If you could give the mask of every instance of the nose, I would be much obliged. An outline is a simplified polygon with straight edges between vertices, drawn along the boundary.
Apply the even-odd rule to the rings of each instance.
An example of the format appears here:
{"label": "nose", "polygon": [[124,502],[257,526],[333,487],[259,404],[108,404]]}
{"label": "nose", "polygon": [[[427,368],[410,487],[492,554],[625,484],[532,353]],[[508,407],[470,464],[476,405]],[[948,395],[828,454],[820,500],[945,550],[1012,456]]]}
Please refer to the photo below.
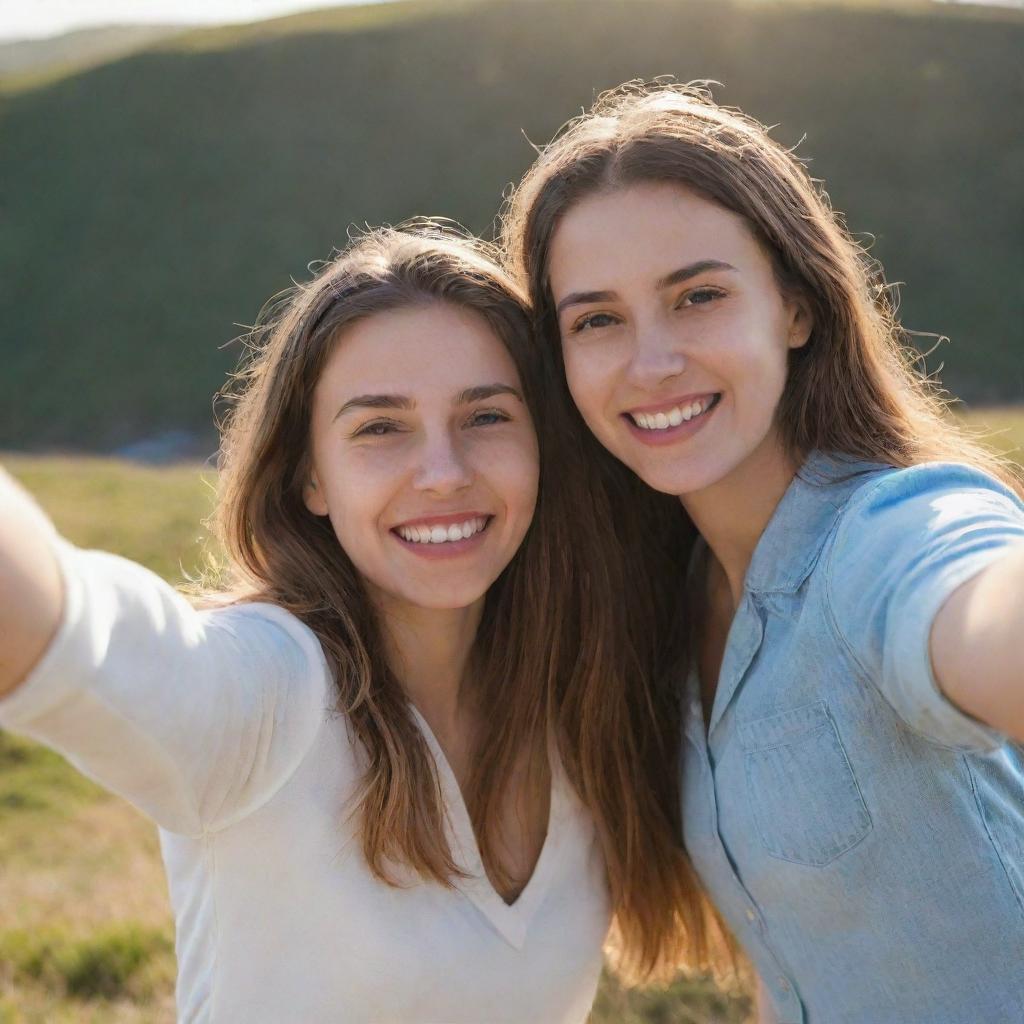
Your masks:
{"label": "nose", "polygon": [[454,494],[472,484],[473,474],[465,453],[458,443],[458,439],[445,433],[425,440],[420,452],[420,460],[415,472],[413,484],[416,490],[441,495]]}
{"label": "nose", "polygon": [[627,373],[629,382],[640,389],[655,390],[667,381],[683,373],[686,368],[687,361],[683,351],[684,346],[678,332],[661,323],[638,324],[635,333],[634,347]]}

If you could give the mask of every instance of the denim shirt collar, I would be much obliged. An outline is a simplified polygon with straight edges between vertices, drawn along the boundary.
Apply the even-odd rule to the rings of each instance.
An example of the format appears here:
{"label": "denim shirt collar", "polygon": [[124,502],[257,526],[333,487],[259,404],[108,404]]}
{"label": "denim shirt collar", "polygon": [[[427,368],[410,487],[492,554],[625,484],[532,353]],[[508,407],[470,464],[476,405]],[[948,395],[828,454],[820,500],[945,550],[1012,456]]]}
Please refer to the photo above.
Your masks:
{"label": "denim shirt collar", "polygon": [[745,580],[745,588],[752,593],[793,593],[799,589],[815,565],[826,539],[849,497],[863,483],[864,475],[887,467],[841,454],[813,451],[800,468],[772,515],[755,549]]}

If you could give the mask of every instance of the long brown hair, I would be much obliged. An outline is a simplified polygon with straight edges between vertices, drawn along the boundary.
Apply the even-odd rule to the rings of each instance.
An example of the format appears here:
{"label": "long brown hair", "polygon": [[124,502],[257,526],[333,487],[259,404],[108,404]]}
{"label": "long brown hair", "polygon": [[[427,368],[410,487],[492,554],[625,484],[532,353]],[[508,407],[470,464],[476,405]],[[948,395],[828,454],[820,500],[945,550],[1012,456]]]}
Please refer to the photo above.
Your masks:
{"label": "long brown hair", "polygon": [[[877,263],[853,240],[825,194],[793,153],[774,141],[764,126],[738,111],[717,105],[706,86],[631,82],[600,96],[591,111],[569,122],[539,156],[509,198],[502,216],[502,242],[511,272],[527,286],[534,308],[536,331],[564,374],[548,262],[552,239],[567,211],[589,195],[642,183],[671,183],[695,192],[743,217],[771,259],[783,293],[801,295],[810,306],[815,328],[807,345],[791,351],[787,382],[776,416],[783,441],[799,465],[812,450],[821,449],[900,467],[931,460],[969,461],[1020,490],[1014,472],[946,414],[943,395],[919,370],[919,356],[910,347]],[[634,620],[634,648],[645,656],[653,692],[665,691],[664,672],[679,673],[690,656],[685,594],[679,584],[697,533],[675,499],[677,516],[660,509],[662,530],[643,539],[621,537],[621,544],[636,543],[634,557],[656,567],[643,581],[656,601],[667,601],[673,608],[660,607],[659,617]],[[727,938],[689,869],[676,889],[675,935],[663,931],[663,950],[685,961],[719,966],[728,960],[732,940]],[[615,481],[608,498],[613,517],[658,500],[635,477],[609,465],[613,458],[596,445],[588,449],[599,478]],[[675,763],[645,764],[647,771],[676,775]],[[596,763],[581,768],[584,785],[597,769]],[[664,795],[667,783],[652,776],[650,785]],[[653,647],[650,629],[660,622],[662,631]]]}
{"label": "long brown hair", "polygon": [[[394,884],[393,864],[403,864],[447,886],[458,873],[443,831],[444,814],[436,768],[387,657],[381,623],[358,572],[336,538],[328,518],[310,514],[301,497],[309,474],[309,435],[312,394],[327,359],[346,327],[384,311],[444,303],[479,315],[510,352],[520,375],[524,397],[538,432],[545,431],[551,404],[544,399],[547,383],[533,359],[522,297],[477,244],[443,227],[424,223],[402,230],[380,229],[363,234],[308,282],[279,297],[262,315],[263,324],[249,342],[253,356],[238,378],[222,441],[220,499],[215,521],[239,587],[249,599],[270,601],[292,611],[317,634],[337,683],[338,703],[366,758],[365,775],[356,803],[364,856],[375,875]],[[484,717],[467,801],[486,865],[505,884],[511,883],[496,851],[496,808],[518,757],[536,745],[545,723],[553,665],[558,663],[556,623],[566,614],[566,587],[549,566],[557,561],[563,526],[555,513],[558,491],[543,487],[532,526],[512,562],[490,590],[469,662],[475,694],[484,707],[502,707],[502,714]],[[551,445],[542,446],[542,478],[550,478]],[[550,634],[552,645],[529,642]]]}
{"label": "long brown hair", "polygon": [[540,486],[534,519],[516,556],[489,591],[471,656],[469,684],[485,713],[476,743],[466,801],[490,875],[510,882],[499,855],[498,809],[516,760],[554,734],[570,777],[596,822],[627,954],[646,966],[657,962],[677,901],[671,897],[681,859],[671,771],[651,785],[653,770],[675,756],[674,739],[664,748],[665,721],[675,721],[674,701],[647,689],[644,654],[633,647],[629,624],[658,617],[660,607],[631,574],[631,553],[617,538],[606,489],[596,485],[579,450],[595,444],[578,422],[550,352],[534,343],[525,297],[496,261],[495,250],[439,224],[421,221],[398,229],[378,229],[363,235],[316,275],[270,304],[248,344],[252,353],[230,392],[221,453],[221,494],[214,522],[229,559],[232,599],[270,601],[291,611],[317,633],[337,683],[338,703],[367,759],[356,807],[365,859],[377,878],[393,883],[391,865],[400,864],[447,886],[458,873],[443,831],[443,808],[435,766],[386,657],[380,624],[357,572],[337,541],[329,521],[309,513],[301,495],[307,477],[311,395],[326,360],[346,326],[386,310],[443,302],[482,316],[514,359],[540,443]]}
{"label": "long brown hair", "polygon": [[705,85],[631,82],[602,94],[590,112],[568,123],[530,169],[506,206],[502,237],[513,271],[527,284],[549,346],[558,339],[546,266],[552,238],[564,213],[586,196],[642,183],[672,183],[695,192],[743,218],[771,259],[782,292],[800,294],[809,305],[814,325],[809,343],[790,352],[787,383],[776,415],[784,443],[799,463],[815,448],[900,467],[942,459],[973,463],[1016,488],[1014,472],[947,415],[943,392],[921,372],[921,358],[897,318],[892,290],[885,284],[881,268],[851,236],[826,194],[794,153],[772,139],[764,125],[737,110],[716,104]]}

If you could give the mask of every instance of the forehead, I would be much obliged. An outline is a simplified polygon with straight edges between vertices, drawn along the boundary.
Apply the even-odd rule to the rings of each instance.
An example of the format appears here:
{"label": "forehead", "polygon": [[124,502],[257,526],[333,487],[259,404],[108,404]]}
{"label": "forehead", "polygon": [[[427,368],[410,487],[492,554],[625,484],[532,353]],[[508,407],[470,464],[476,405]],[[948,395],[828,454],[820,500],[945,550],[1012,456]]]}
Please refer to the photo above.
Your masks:
{"label": "forehead", "polygon": [[744,218],[685,187],[667,183],[643,183],[589,195],[568,210],[554,233],[549,256],[550,282],[555,298],[575,290],[615,289],[617,282],[637,278],[661,277],[679,267],[702,259],[720,259],[737,267],[766,259]]}
{"label": "forehead", "polygon": [[518,372],[506,346],[480,314],[447,303],[437,302],[374,314],[341,330],[317,385],[317,393],[335,398],[347,394],[393,394],[413,397],[436,393],[449,397],[462,389],[485,383],[505,383],[519,387]]}

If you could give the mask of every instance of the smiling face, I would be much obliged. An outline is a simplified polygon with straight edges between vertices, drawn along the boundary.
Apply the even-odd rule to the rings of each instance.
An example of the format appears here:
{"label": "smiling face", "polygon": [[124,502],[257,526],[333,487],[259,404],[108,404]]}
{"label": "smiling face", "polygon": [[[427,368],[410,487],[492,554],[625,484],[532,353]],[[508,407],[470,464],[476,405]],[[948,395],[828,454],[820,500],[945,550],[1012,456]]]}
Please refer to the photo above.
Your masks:
{"label": "smiling face", "polygon": [[567,382],[585,421],[603,445],[657,491],[679,495],[691,494],[722,481],[753,458],[784,458],[773,419],[786,381],[788,351],[807,342],[812,324],[803,304],[780,293],[769,257],[741,217],[679,185],[639,184],[592,195],[570,208],[558,226],[550,248],[550,288],[557,308]]}
{"label": "smiling face", "polygon": [[329,516],[339,542],[372,591],[388,602],[426,608],[465,608],[479,601],[511,560],[527,532],[536,503],[539,466],[537,441],[514,362],[502,342],[478,314],[438,302],[371,315],[342,331],[314,390],[311,426],[311,478],[303,497],[312,513]]}

